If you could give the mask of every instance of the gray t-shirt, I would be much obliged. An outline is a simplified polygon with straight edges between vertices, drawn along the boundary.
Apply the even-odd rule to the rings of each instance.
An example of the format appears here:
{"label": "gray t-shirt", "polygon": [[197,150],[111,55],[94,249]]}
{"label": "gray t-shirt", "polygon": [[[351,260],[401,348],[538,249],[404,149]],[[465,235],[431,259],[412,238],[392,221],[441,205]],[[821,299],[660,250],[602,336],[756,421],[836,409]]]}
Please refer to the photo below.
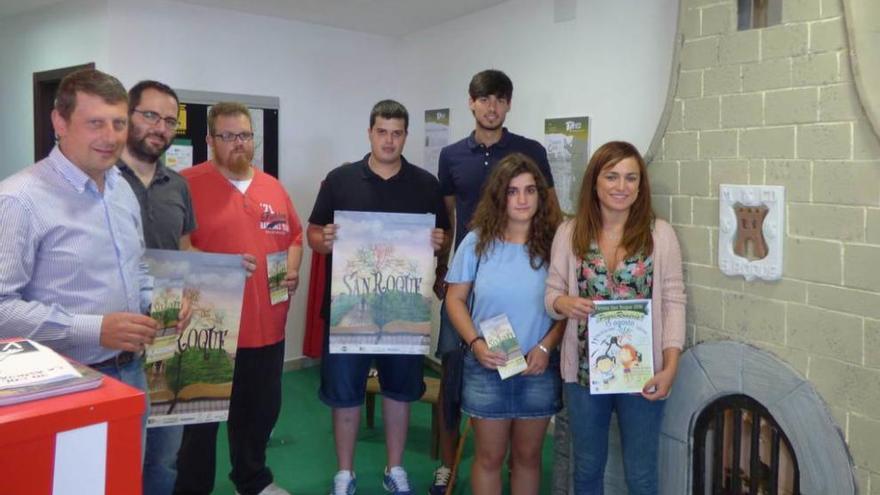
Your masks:
{"label": "gray t-shirt", "polygon": [[117,163],[122,175],[130,185],[140,205],[146,248],[178,250],[180,237],[193,231],[196,225],[189,188],[185,179],[173,170],[169,169],[160,163],[149,186],[145,187],[134,171],[121,160]]}

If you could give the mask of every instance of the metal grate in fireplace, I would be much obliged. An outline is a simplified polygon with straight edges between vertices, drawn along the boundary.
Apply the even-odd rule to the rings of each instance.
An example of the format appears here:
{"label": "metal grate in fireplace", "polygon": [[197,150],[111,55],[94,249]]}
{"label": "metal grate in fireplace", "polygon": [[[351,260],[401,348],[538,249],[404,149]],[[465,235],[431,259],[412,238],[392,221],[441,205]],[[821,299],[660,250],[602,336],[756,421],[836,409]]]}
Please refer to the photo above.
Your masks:
{"label": "metal grate in fireplace", "polygon": [[705,408],[696,421],[694,433],[694,460],[693,493],[707,495],[747,494],[752,495],[800,495],[798,465],[788,438],[765,407],[747,395],[735,394],[717,399]]}

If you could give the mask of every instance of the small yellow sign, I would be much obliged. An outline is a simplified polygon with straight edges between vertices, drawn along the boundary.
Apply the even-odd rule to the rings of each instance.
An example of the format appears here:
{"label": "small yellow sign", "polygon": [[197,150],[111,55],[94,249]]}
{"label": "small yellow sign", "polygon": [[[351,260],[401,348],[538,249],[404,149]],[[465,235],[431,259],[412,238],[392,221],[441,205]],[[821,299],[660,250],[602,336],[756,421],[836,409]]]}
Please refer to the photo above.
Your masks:
{"label": "small yellow sign", "polygon": [[185,135],[187,130],[187,113],[186,104],[181,103],[179,106],[179,110],[177,134],[180,135]]}

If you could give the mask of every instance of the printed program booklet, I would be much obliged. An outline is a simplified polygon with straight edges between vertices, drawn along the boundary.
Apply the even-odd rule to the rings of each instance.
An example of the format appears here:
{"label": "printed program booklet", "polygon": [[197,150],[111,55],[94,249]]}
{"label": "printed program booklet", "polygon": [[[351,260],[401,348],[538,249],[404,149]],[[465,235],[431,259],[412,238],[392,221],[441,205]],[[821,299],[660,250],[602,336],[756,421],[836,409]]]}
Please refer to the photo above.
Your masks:
{"label": "printed program booklet", "polygon": [[332,261],[330,324],[330,353],[428,354],[431,340],[431,308],[433,303],[434,255],[430,240],[435,221],[434,214],[417,214],[373,212],[334,211],[334,223],[339,226],[333,246]]}
{"label": "printed program booklet", "polygon": [[91,389],[98,387],[102,382],[102,374],[86,366],[68,360],[51,349],[29,340],[21,338],[0,340],[0,406],[8,405]]}
{"label": "printed program booklet", "polygon": [[[165,334],[146,350],[150,360],[145,366],[150,398],[150,415],[147,422],[148,427],[223,421],[227,418],[241,314],[245,275],[240,255],[204,253],[200,252],[148,249],[143,257],[153,278],[154,295],[151,315],[160,321]],[[192,313],[189,325],[179,333],[176,333],[177,317],[184,297],[189,303]]]}
{"label": "printed program booklet", "polygon": [[33,385],[40,385],[64,380],[81,376],[67,360],[51,349],[36,342],[22,338],[0,340],[0,390]]}
{"label": "printed program booklet", "polygon": [[653,344],[651,299],[633,299],[612,301],[594,301],[594,312],[590,314],[588,322],[588,340],[590,388],[591,394],[638,393],[642,391],[644,385],[653,375]]}
{"label": "printed program booklet", "polygon": [[278,252],[267,254],[267,266],[268,280],[270,295],[270,301],[272,305],[289,300],[289,292],[287,287],[280,285],[287,275],[287,269],[288,251],[280,251]]}
{"label": "printed program booklet", "polygon": [[527,365],[520,346],[513,329],[506,314],[501,314],[482,321],[479,325],[482,334],[490,350],[505,353],[507,357],[507,361],[505,365],[498,368],[499,375],[501,376],[502,380],[520,373],[526,369]]}

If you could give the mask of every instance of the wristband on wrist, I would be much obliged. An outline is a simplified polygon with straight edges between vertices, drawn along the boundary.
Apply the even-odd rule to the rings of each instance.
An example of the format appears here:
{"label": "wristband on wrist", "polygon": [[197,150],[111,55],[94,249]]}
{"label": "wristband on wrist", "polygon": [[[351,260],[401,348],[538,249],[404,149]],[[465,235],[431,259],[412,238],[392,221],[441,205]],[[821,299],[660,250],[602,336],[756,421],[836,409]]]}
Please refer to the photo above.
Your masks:
{"label": "wristband on wrist", "polygon": [[550,352],[547,347],[540,343],[538,343],[537,346],[540,350],[549,355]]}
{"label": "wristband on wrist", "polygon": [[485,341],[485,338],[481,335],[479,335],[474,338],[468,343],[468,350],[472,350],[474,345],[477,341],[481,340]]}

